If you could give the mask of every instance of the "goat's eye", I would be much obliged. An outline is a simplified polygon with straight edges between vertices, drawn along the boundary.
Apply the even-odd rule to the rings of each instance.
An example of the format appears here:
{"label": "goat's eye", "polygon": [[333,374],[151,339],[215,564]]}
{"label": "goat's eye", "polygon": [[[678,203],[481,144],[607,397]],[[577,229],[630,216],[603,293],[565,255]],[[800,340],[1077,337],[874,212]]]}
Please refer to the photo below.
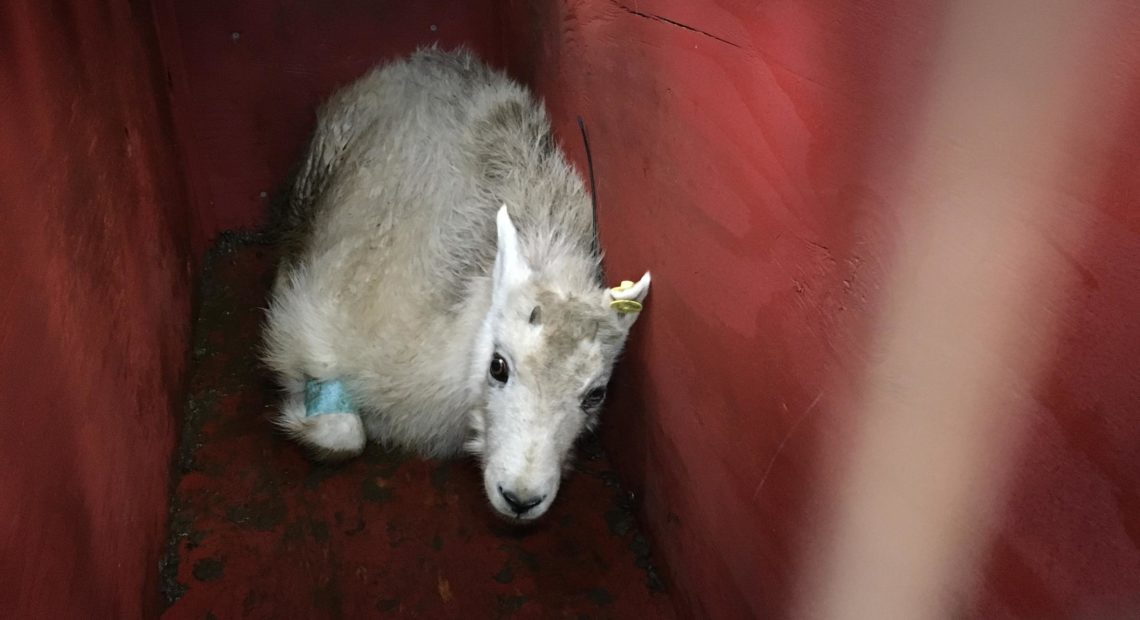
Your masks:
{"label": "goat's eye", "polygon": [[501,383],[506,383],[509,377],[509,367],[505,359],[500,355],[495,353],[492,358],[489,369],[490,375],[492,378]]}
{"label": "goat's eye", "polygon": [[600,406],[606,397],[606,387],[598,387],[589,391],[582,399],[582,403],[581,405],[584,410],[593,410]]}

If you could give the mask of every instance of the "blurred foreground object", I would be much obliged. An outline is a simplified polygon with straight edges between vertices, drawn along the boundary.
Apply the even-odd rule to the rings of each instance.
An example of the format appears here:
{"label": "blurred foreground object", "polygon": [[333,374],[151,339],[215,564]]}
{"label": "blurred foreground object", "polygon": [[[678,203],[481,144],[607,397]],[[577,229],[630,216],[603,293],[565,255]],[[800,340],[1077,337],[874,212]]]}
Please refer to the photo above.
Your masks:
{"label": "blurred foreground object", "polygon": [[875,353],[852,411],[858,427],[855,444],[836,487],[824,490],[837,501],[820,536],[818,554],[807,563],[816,570],[801,585],[796,617],[836,619],[958,617],[967,609],[981,555],[989,541],[1009,471],[1017,455],[1026,404],[1047,360],[1070,281],[1055,245],[1081,244],[1083,219],[1079,209],[1058,199],[1072,194],[1069,150],[1076,135],[1094,141],[1109,134],[1119,116],[1100,85],[1111,76],[1097,53],[1113,23],[1106,3],[1061,0],[1045,2],[950,2],[923,120],[915,137],[911,169],[902,171],[908,191],[894,198],[904,205],[898,250],[888,277],[871,348]]}

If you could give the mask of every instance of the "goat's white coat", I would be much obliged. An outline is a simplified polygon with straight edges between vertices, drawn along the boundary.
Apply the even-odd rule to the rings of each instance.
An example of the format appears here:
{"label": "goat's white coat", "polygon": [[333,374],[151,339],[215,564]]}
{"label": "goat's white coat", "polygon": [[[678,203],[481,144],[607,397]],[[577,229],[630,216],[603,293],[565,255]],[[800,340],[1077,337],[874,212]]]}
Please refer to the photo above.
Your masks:
{"label": "goat's white coat", "polygon": [[[299,247],[282,262],[268,313],[265,359],[285,389],[279,424],[323,457],[358,455],[368,438],[435,457],[453,456],[465,446],[483,458],[486,491],[494,507],[507,516],[514,513],[501,496],[502,490],[545,500],[520,518],[537,518],[552,502],[575,438],[595,421],[597,407],[582,408],[583,394],[605,384],[636,315],[622,315],[607,307],[612,294],[597,281],[598,262],[590,202],[580,179],[553,143],[545,111],[525,89],[465,53],[424,49],[406,59],[380,67],[333,96],[319,112],[317,129],[294,184],[288,213]],[[306,378],[343,380],[361,412],[306,417],[301,395]],[[495,351],[507,358],[512,374],[504,385],[489,377],[488,366]],[[647,273],[633,290],[620,294],[643,301],[650,283]]]}

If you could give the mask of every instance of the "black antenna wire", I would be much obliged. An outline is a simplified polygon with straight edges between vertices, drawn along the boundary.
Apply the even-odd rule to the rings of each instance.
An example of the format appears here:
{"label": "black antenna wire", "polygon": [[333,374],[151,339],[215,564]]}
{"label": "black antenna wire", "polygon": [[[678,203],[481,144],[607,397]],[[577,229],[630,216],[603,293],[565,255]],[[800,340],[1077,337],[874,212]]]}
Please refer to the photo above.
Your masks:
{"label": "black antenna wire", "polygon": [[577,121],[581,133],[586,155],[590,185],[590,191],[593,213],[593,237],[592,244],[595,255],[599,257],[598,270],[597,276],[601,284],[605,285],[605,276],[604,267],[601,261],[601,253],[598,220],[597,192],[592,155],[586,128],[583,118],[579,115]]}

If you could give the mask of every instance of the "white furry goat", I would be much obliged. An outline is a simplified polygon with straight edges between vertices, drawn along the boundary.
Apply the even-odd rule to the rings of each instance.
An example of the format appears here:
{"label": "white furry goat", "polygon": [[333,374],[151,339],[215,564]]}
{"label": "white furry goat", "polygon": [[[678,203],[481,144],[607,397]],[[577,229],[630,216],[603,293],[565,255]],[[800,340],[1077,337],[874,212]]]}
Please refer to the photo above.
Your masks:
{"label": "white furry goat", "polygon": [[542,516],[554,499],[576,437],[596,422],[611,370],[648,291],[650,275],[612,290],[602,287],[591,204],[582,182],[554,144],[545,111],[527,90],[464,51],[445,52],[430,48],[381,67],[334,95],[320,110],[316,132],[296,178],[285,217],[289,233],[268,313],[265,359],[286,390],[278,423],[320,458],[344,458],[360,454],[368,438],[433,457],[455,456],[465,447],[482,458],[485,492],[497,512],[524,521]]}

